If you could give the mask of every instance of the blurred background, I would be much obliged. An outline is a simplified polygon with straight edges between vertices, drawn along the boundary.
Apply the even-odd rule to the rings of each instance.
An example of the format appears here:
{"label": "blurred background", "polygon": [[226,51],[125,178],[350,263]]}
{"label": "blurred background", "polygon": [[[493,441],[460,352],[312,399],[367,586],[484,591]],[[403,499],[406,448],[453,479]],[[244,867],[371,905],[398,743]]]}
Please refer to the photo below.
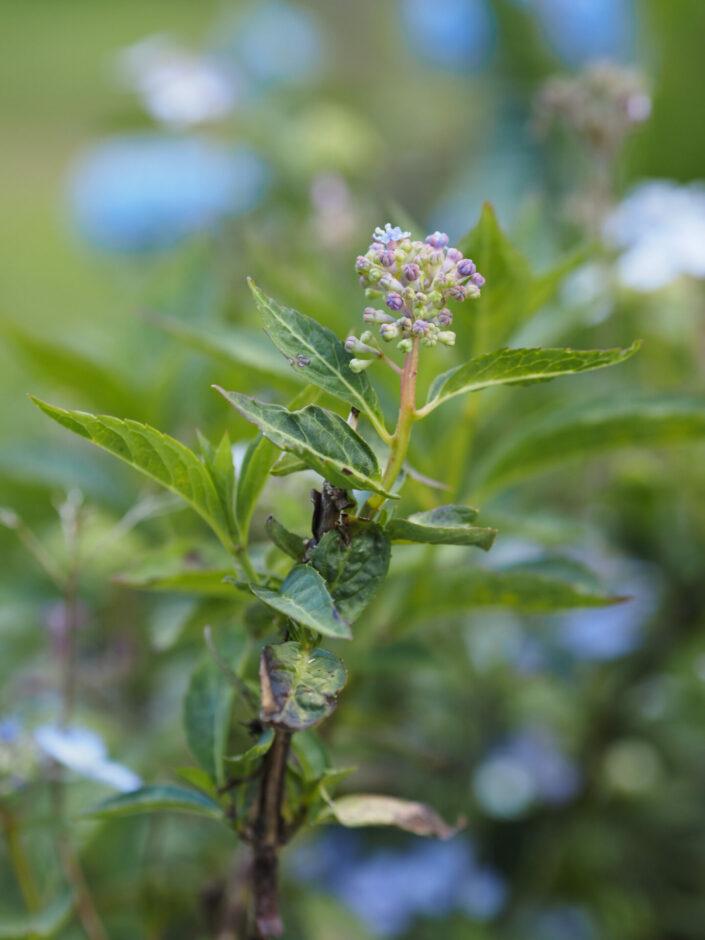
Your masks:
{"label": "blurred background", "polygon": [[[311,940],[438,937],[479,940],[697,940],[705,922],[705,733],[704,423],[705,125],[702,121],[704,6],[701,0],[315,0],[247,2],[6,0],[0,41],[0,334],[0,548],[3,560],[0,598],[0,936],[100,937],[64,901],[67,881],[82,898],[78,859],[111,939],[227,937],[228,888],[243,863],[226,833],[197,820],[155,817],[100,824],[75,820],[86,803],[145,781],[167,780],[191,761],[180,724],[181,702],[207,621],[226,630],[240,614],[228,600],[149,590],[179,557],[221,561],[196,519],[124,468],[48,423],[25,396],[146,421],[193,445],[196,426],[213,437],[230,428],[236,463],[252,433],[208,388],[213,382],[284,402],[297,390],[296,376],[261,334],[244,279],[251,274],[268,292],[345,334],[359,327],[363,301],[352,266],[375,226],[388,220],[422,233],[439,228],[456,241],[473,228],[489,200],[506,239],[491,272],[481,265],[490,248],[474,235],[488,305],[463,339],[458,315],[458,361],[502,343],[615,347],[644,337],[640,355],[608,373],[478,397],[420,432],[412,462],[501,530],[486,571],[520,562],[587,579],[586,564],[607,592],[633,599],[617,606],[546,613],[517,598],[467,600],[449,586],[439,610],[432,601],[441,584],[425,555],[405,554],[344,655],[353,678],[323,736],[337,766],[356,765],[353,787],[428,801],[447,818],[467,817],[467,829],[448,842],[319,828],[291,846],[283,865],[286,936]],[[574,404],[607,398],[644,415],[643,447],[626,447],[589,461],[537,466],[531,478],[486,488],[477,469],[498,440],[513,440],[521,456],[521,429]],[[308,530],[310,480],[292,475],[269,483],[264,500],[288,526]],[[428,509],[440,494],[411,483],[408,505]],[[24,909],[42,911],[43,924],[21,927]],[[433,352],[438,372],[450,353]],[[394,392],[380,375],[386,406]]]}

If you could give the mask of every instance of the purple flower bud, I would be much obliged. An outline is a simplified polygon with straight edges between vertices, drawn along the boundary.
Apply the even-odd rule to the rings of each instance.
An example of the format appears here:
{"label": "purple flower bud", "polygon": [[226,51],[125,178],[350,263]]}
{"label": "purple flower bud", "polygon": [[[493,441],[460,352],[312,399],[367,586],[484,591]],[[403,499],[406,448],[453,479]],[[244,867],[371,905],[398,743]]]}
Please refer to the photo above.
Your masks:
{"label": "purple flower bud", "polygon": [[444,255],[442,249],[434,249],[428,256],[430,263],[435,266],[440,264],[444,259]]}
{"label": "purple flower bud", "polygon": [[366,307],[363,312],[363,321],[370,323],[387,323],[394,322],[394,318],[383,311],[370,307]]}
{"label": "purple flower bud", "polygon": [[449,297],[455,300],[460,301],[465,300],[467,296],[467,292],[466,288],[462,285],[455,285],[449,289],[447,293]]}
{"label": "purple flower bud", "polygon": [[394,251],[387,249],[379,251],[377,256],[379,261],[382,265],[386,267],[390,267],[394,265],[396,259]]}
{"label": "purple flower bud", "polygon": [[450,325],[453,320],[453,316],[451,311],[447,308],[443,308],[439,313],[437,317],[438,324],[444,326]]}
{"label": "purple flower bud", "polygon": [[355,268],[358,273],[362,273],[367,271],[370,267],[370,260],[360,254],[356,259]]}
{"label": "purple flower bud", "polygon": [[411,330],[413,334],[421,336],[428,332],[431,326],[430,323],[422,319],[417,319],[413,324]]}
{"label": "purple flower bud", "polygon": [[392,310],[397,311],[401,310],[404,304],[403,299],[400,294],[396,293],[391,293],[387,295],[386,302],[387,306]]}
{"label": "purple flower bud", "polygon": [[476,266],[471,259],[463,259],[457,263],[457,271],[461,277],[470,277],[476,273]]}
{"label": "purple flower bud", "polygon": [[420,273],[420,268],[418,264],[414,263],[410,263],[405,265],[403,269],[403,273],[405,280],[412,282],[418,280]]}
{"label": "purple flower bud", "polygon": [[441,249],[448,245],[449,239],[447,234],[437,231],[426,238],[426,243],[435,248]]}
{"label": "purple flower bud", "polygon": [[480,273],[476,273],[472,275],[471,280],[476,287],[481,288],[485,283],[485,279]]}
{"label": "purple flower bud", "polygon": [[461,252],[456,248],[449,248],[446,253],[446,258],[450,261],[454,263],[461,261],[463,257]]}

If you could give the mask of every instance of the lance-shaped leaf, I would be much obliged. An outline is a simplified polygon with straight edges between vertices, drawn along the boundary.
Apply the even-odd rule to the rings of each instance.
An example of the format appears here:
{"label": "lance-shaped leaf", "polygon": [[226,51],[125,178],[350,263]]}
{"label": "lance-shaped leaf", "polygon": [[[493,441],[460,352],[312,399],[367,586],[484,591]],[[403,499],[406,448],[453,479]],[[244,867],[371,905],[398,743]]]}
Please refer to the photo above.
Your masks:
{"label": "lance-shaped leaf", "polygon": [[388,534],[376,523],[357,522],[349,525],[346,538],[334,530],[327,532],[311,554],[310,562],[325,579],[330,593],[340,614],[350,621],[354,621],[371,600],[387,573],[390,559],[390,542]]}
{"label": "lance-shaped leaf", "polygon": [[337,696],[344,686],[347,678],[345,668],[342,663],[333,653],[319,648],[312,650],[302,648],[298,642],[288,642],[265,647],[260,660],[261,718],[265,722],[295,731],[300,731],[315,725],[331,713],[337,705]]}
{"label": "lance-shaped leaf", "polygon": [[474,319],[483,322],[482,334],[490,347],[506,341],[518,326],[527,320],[551,298],[566,275],[585,259],[585,252],[577,252],[550,271],[536,275],[528,261],[511,243],[500,227],[493,208],[489,203],[484,203],[478,223],[474,229],[459,242],[458,247],[466,257],[472,258],[487,281],[487,287],[477,299],[472,301]]}
{"label": "lance-shaped leaf", "polygon": [[197,761],[218,785],[224,783],[223,762],[234,694],[234,688],[211,657],[204,657],[193,671],[184,702],[184,725],[189,746]]}
{"label": "lance-shaped leaf", "polygon": [[270,748],[274,739],[274,733],[272,728],[265,728],[265,729],[254,744],[243,753],[230,757],[226,757],[230,773],[236,776],[242,773],[246,773],[251,766],[253,762],[264,756]]}
{"label": "lance-shaped leaf", "polygon": [[295,560],[299,562],[303,560],[306,549],[306,542],[302,537],[291,532],[282,525],[274,516],[270,515],[267,519],[265,525],[265,529],[270,539],[277,547]]}
{"label": "lance-shaped leaf", "polygon": [[498,606],[512,608],[527,613],[546,613],[579,607],[601,607],[623,602],[626,598],[612,595],[587,583],[585,577],[562,571],[561,576],[553,575],[546,569],[514,566],[503,570],[468,567],[445,569],[434,573],[431,587],[417,582],[417,589],[409,595],[409,617],[414,620],[465,612],[469,608]]}
{"label": "lance-shaped leaf", "polygon": [[229,392],[214,386],[245,418],[255,424],[270,441],[280,448],[297,455],[311,468],[335,485],[345,489],[356,488],[383,494],[390,498],[398,498],[385,490],[382,484],[380,470],[374,453],[364,439],[338,415],[313,404],[299,411],[291,412],[282,406],[265,403],[236,392]]}
{"label": "lance-shaped leaf", "polygon": [[259,497],[266,483],[272,467],[281,455],[280,449],[264,436],[259,434],[249,445],[245,453],[237,485],[237,494],[235,510],[235,516],[241,543],[247,545],[249,532],[252,515]]}
{"label": "lance-shaped leaf", "polygon": [[467,546],[476,546],[488,551],[491,547],[498,532],[492,528],[473,526],[472,522],[476,517],[477,511],[466,506],[446,505],[429,511],[413,514],[407,519],[393,519],[386,528],[392,541],[403,543],[449,544]]}
{"label": "lance-shaped leaf", "polygon": [[190,325],[178,319],[149,311],[145,316],[155,326],[172,335],[190,347],[228,362],[237,367],[239,372],[250,370],[295,384],[299,377],[293,374],[284,361],[259,332],[239,327]]}
{"label": "lance-shaped leaf", "polygon": [[179,495],[197,511],[210,526],[226,547],[231,548],[233,543],[229,520],[226,516],[217,488],[206,466],[191,450],[173,438],[139,422],[102,415],[98,416],[84,412],[64,410],[30,396],[37,406],[58,423],[116,456]]}
{"label": "lance-shaped leaf", "polygon": [[225,579],[232,577],[232,569],[193,569],[185,568],[181,570],[163,574],[153,573],[130,572],[117,575],[112,578],[114,582],[133,589],[219,598],[233,599],[233,584]]}
{"label": "lance-shaped leaf", "polygon": [[705,399],[655,398],[622,401],[611,399],[523,422],[519,432],[509,436],[493,450],[488,452],[477,468],[475,480],[484,490],[495,489],[536,473],[549,469],[566,460],[583,458],[608,451],[633,446],[673,444],[705,438]]}
{"label": "lance-shaped leaf", "polygon": [[394,826],[421,836],[432,836],[442,839],[449,839],[458,832],[463,823],[453,826],[448,825],[436,812],[422,803],[376,794],[356,794],[342,797],[331,803],[328,811],[324,813],[324,818],[331,815],[341,824],[347,827]]}
{"label": "lance-shaped leaf", "polygon": [[202,793],[169,784],[151,786],[106,799],[86,811],[85,815],[96,818],[113,818],[153,812],[173,811],[202,816],[214,819],[223,819],[223,812],[219,804]]}
{"label": "lance-shaped leaf", "polygon": [[218,446],[214,447],[211,443],[202,433],[197,431],[202,459],[212,478],[221,501],[224,514],[228,521],[230,529],[234,532],[234,505],[235,473],[232,450],[229,435],[227,430],[222,437]]}
{"label": "lance-shaped leaf", "polygon": [[593,370],[623,362],[639,349],[642,341],[637,341],[625,349],[615,348],[603,350],[583,350],[540,348],[502,349],[475,358],[438,376],[429,388],[428,401],[420,413],[427,414],[439,405],[458,395],[499,385],[518,384],[524,385],[547,381],[560,376]]}
{"label": "lance-shaped leaf", "polygon": [[5,917],[0,918],[0,940],[38,940],[55,936],[66,924],[73,910],[73,899],[70,893],[61,897],[49,905],[36,912],[15,918]]}
{"label": "lance-shaped leaf", "polygon": [[249,587],[255,595],[267,605],[295,621],[304,625],[318,633],[332,637],[349,639],[353,636],[349,626],[335,607],[324,580],[319,573],[308,565],[294,565],[277,592],[254,584]]}
{"label": "lance-shaped leaf", "polygon": [[349,366],[352,357],[334,333],[313,319],[291,308],[284,308],[267,296],[250,280],[250,285],[266,331],[274,344],[289,360],[293,368],[304,373],[307,380],[366,414],[377,431],[385,440],[390,440],[384,424],[384,419],[377,395],[364,373],[354,374]]}

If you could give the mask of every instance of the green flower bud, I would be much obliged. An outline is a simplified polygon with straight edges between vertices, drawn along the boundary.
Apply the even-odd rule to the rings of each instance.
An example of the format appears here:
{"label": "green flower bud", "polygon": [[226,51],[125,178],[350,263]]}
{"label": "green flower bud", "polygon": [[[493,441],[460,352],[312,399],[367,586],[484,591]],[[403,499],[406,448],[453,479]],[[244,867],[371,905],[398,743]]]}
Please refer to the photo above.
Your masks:
{"label": "green flower bud", "polygon": [[397,348],[402,352],[406,354],[412,351],[413,347],[413,341],[409,338],[404,338],[397,344]]}
{"label": "green flower bud", "polygon": [[456,338],[456,334],[452,331],[442,331],[437,334],[438,341],[448,346],[454,346]]}
{"label": "green flower bud", "polygon": [[361,373],[371,365],[375,360],[371,359],[362,359],[352,358],[349,363],[349,368],[355,373]]}

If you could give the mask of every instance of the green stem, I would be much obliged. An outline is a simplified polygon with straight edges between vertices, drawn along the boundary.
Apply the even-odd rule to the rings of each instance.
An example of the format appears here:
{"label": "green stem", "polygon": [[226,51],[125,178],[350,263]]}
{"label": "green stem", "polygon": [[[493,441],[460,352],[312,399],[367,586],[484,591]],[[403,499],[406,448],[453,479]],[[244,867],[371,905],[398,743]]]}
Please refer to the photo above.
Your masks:
{"label": "green stem", "polygon": [[[406,459],[412,427],[417,416],[416,409],[416,382],[418,370],[419,340],[415,338],[412,350],[406,356],[401,376],[401,389],[400,406],[396,428],[391,441],[389,457],[383,476],[383,485],[388,491],[396,480]],[[385,497],[380,494],[373,494],[368,500],[362,517],[374,515],[384,503]]]}
{"label": "green stem", "polygon": [[239,546],[234,549],[233,555],[236,561],[241,567],[247,580],[252,583],[259,584],[260,580],[259,576],[254,567],[248,552],[245,546]]}
{"label": "green stem", "polygon": [[27,858],[25,854],[21,843],[18,826],[15,818],[9,815],[3,815],[2,822],[8,851],[15,874],[25,905],[30,913],[35,913],[39,910],[40,904],[39,893]]}

